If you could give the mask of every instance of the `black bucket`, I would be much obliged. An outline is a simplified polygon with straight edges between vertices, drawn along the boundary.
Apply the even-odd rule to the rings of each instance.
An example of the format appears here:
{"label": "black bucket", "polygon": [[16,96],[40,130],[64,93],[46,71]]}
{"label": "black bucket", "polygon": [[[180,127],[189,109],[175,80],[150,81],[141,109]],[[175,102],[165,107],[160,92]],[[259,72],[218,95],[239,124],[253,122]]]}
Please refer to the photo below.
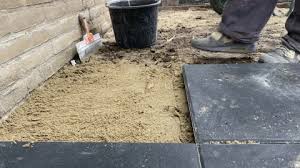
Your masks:
{"label": "black bucket", "polygon": [[129,0],[131,1],[123,0],[114,1],[107,4],[109,9],[113,27],[116,41],[119,46],[123,48],[144,48],[149,47],[155,44],[157,37],[157,29],[158,7],[162,0]]}

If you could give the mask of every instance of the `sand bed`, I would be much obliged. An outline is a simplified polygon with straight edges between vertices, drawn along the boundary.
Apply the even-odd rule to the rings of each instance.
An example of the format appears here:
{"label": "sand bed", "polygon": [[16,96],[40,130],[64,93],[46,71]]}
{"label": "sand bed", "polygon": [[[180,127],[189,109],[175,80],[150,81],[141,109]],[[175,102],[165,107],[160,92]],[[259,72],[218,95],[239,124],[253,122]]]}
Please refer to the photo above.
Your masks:
{"label": "sand bed", "polygon": [[0,130],[0,136],[2,140],[22,140],[37,141],[52,140],[75,141],[148,142],[180,142],[181,132],[180,127],[181,119],[176,108],[176,102],[173,87],[173,76],[169,71],[157,66],[146,67],[143,65],[139,65],[126,62],[121,62],[117,64],[110,63],[106,63],[98,61],[85,64],[79,67],[68,67],[62,70],[44,85],[34,92],[27,102],[13,114]]}

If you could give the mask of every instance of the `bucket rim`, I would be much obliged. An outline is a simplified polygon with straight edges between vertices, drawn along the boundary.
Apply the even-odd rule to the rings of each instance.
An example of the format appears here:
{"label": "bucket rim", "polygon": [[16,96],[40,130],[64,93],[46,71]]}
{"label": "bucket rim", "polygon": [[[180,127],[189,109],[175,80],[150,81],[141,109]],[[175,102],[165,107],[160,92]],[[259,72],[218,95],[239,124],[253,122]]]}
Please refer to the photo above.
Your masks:
{"label": "bucket rim", "polygon": [[106,7],[110,9],[134,9],[143,8],[157,6],[161,4],[161,0],[160,0],[155,3],[148,4],[144,5],[136,6],[113,6],[110,4],[106,3]]}

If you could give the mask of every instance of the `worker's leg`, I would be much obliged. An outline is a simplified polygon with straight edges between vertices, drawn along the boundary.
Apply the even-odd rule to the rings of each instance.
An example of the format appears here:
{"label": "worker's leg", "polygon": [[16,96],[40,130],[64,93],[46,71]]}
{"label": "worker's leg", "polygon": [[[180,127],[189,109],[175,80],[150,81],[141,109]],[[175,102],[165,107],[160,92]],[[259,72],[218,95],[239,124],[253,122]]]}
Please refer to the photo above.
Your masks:
{"label": "worker's leg", "polygon": [[220,23],[219,30],[221,33],[217,32],[206,38],[200,38],[192,40],[192,46],[199,49],[211,51],[224,52],[241,52],[239,53],[253,52],[256,50],[255,41],[257,41],[260,33],[263,28],[272,14],[276,4],[277,0],[229,0],[224,10],[222,18],[222,22]]}
{"label": "worker's leg", "polygon": [[247,43],[253,43],[258,40],[260,32],[264,27],[272,14],[278,0],[229,0],[227,5],[224,10],[223,17],[219,27],[219,31],[236,41]]}
{"label": "worker's leg", "polygon": [[284,44],[269,53],[261,55],[259,62],[268,63],[299,63],[300,59],[300,0],[296,0],[295,2],[295,6],[294,10],[289,17],[286,23],[286,28],[288,32],[288,34],[287,35],[283,37],[282,44]]}
{"label": "worker's leg", "polygon": [[299,53],[300,51],[300,0],[296,0],[295,2],[295,6],[294,10],[289,17],[286,23],[286,28],[288,32],[288,34],[287,35],[283,37],[283,43],[289,47],[298,51]]}

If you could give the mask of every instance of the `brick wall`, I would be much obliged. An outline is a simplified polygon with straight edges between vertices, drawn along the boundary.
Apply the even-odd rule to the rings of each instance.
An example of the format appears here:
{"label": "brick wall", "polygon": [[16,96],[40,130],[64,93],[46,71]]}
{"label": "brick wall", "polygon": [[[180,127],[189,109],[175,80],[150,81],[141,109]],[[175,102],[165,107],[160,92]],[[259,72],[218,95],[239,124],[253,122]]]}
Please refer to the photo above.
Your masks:
{"label": "brick wall", "polygon": [[179,0],[162,0],[162,6],[178,6],[179,4]]}
{"label": "brick wall", "polygon": [[9,112],[17,105],[24,100],[33,89],[50,77],[73,57],[76,52],[74,44],[81,38],[81,34],[78,21],[78,14],[81,13],[91,20],[95,29],[102,34],[105,33],[110,26],[110,21],[108,12],[105,6],[105,0],[0,0],[0,92],[0,118],[4,115]]}

